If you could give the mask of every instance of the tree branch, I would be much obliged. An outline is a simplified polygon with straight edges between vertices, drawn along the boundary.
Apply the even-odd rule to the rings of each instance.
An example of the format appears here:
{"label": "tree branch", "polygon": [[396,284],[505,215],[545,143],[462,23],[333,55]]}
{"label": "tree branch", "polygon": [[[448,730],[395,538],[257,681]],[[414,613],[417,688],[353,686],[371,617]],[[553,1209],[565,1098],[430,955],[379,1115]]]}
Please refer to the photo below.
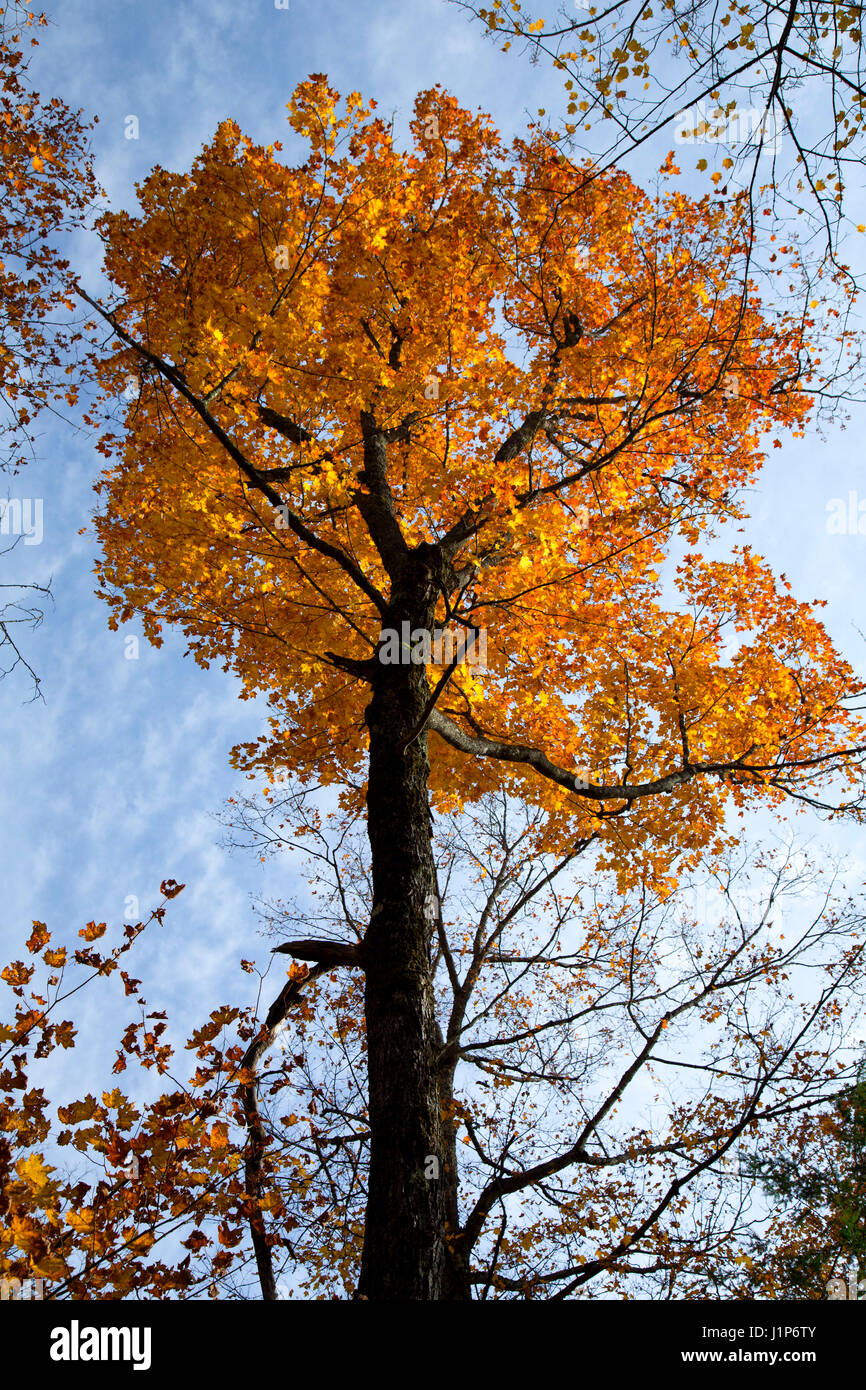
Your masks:
{"label": "tree branch", "polygon": [[249,461],[195,393],[189,387],[179,370],[137,341],[117,323],[115,316],[78,286],[77,292],[112,328],[118,338],[158,371],[190,405],[239,468],[250,484],[258,490],[286,517],[287,527],[307,546],[337,563],[383,615],[387,609],[386,601],[352,558],[337,546],[317,536],[289,507],[253,464]]}

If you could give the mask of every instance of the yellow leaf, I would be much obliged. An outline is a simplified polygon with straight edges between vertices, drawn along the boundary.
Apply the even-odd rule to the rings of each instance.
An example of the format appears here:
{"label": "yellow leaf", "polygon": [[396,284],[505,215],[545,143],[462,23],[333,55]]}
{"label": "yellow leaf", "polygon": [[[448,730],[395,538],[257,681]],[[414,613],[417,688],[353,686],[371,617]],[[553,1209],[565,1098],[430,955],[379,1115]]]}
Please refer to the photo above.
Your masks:
{"label": "yellow leaf", "polygon": [[49,1180],[49,1173],[54,1170],[45,1166],[40,1154],[32,1153],[25,1159],[17,1161],[16,1168],[19,1175],[35,1187],[44,1186]]}

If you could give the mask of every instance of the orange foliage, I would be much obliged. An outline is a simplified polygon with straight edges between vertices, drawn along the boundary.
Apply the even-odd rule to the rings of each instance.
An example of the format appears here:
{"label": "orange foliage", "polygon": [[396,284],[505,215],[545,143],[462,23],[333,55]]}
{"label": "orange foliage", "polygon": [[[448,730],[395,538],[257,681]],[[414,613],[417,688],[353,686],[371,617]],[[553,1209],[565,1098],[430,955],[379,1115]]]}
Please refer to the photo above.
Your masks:
{"label": "orange foliage", "polygon": [[57,232],[80,225],[97,192],[87,149],[87,126],[57,98],[44,101],[25,86],[26,66],[20,45],[23,30],[44,22],[22,8],[18,32],[6,5],[0,13],[0,287],[3,315],[0,330],[0,391],[8,410],[4,424],[11,450],[5,462],[16,468],[26,460],[34,417],[49,403],[75,404],[78,390],[71,378],[75,367],[66,354],[80,335],[57,324],[65,309],[73,310],[73,279],[67,262],[58,254]]}
{"label": "orange foliage", "polygon": [[[547,846],[598,833],[604,862],[633,883],[643,874],[664,883],[676,855],[719,843],[725,801],[758,794],[772,803],[831,777],[853,781],[863,730],[845,703],[860,687],[833,649],[811,606],[794,600],[747,545],[714,560],[709,549],[720,524],[743,515],[736,495],[756,477],[767,435],[803,428],[811,402],[800,374],[813,322],[766,316],[745,277],[750,234],[745,207],[670,193],[653,200],[621,172],[587,180],[535,130],[506,150],[490,123],[436,88],[418,97],[408,153],[354,93],[342,107],[322,76],[299,86],[289,107],[291,126],[311,147],[306,161],[293,167],[225,121],[187,175],[156,169],[140,188],[141,214],[106,216],[107,267],[122,302],[109,316],[123,345],[95,365],[111,398],[132,374],[138,385],[121,434],[102,439],[112,463],[100,484],[100,579],[116,623],[138,613],[155,644],[165,623],[180,625],[198,662],[219,661],[275,706],[270,736],[237,750],[242,766],[288,767],[303,778],[341,785],[347,810],[364,801],[368,683],[351,669],[374,655],[393,582],[365,489],[364,436],[373,428],[388,453],[388,484],[402,545],[435,547],[460,581],[460,617],[487,630],[487,676],[465,665],[454,674],[431,724],[431,795],[440,810],[464,804],[502,783],[548,811]],[[487,749],[461,750],[456,732],[544,752],[559,778]],[[691,547],[673,574],[670,547]],[[588,789],[574,786],[580,768],[590,769]],[[437,612],[446,623],[455,584]]]}
{"label": "orange foliage", "polygon": [[[124,925],[122,942],[103,956],[87,948],[73,952],[77,973],[69,983],[65,948],[47,949],[51,934],[38,922],[26,945],[33,964],[17,963],[1,973],[16,1001],[11,1019],[0,1027],[0,1278],[45,1279],[46,1297],[83,1299],[140,1296],[163,1298],[208,1287],[215,1293],[233,1267],[249,1209],[238,1142],[238,1068],[244,1046],[223,1044],[226,1026],[237,1023],[240,1038],[250,1039],[259,1030],[247,1012],[232,1008],[218,1009],[186,1045],[199,1059],[194,1077],[148,1103],[137,1103],[117,1087],[52,1107],[44,1089],[31,1081],[31,1069],[49,1059],[56,1048],[74,1047],[76,1030],[68,1019],[54,1022],[59,1006],[92,980],[118,972],[140,1011],[124,1032],[112,1070],[122,1073],[131,1061],[171,1079],[172,1048],[165,1040],[165,1014],[151,1011],[120,963],[148,922]],[[293,1224],[271,1192],[268,1202],[287,1232]],[[66,1149],[80,1160],[78,1173],[61,1160]],[[104,933],[91,924],[79,934],[89,941]],[[149,922],[164,920],[164,906],[153,911]],[[163,1244],[170,1244],[170,1259],[158,1258]],[[37,971],[45,980],[26,992]],[[178,1240],[188,1253],[177,1254]]]}

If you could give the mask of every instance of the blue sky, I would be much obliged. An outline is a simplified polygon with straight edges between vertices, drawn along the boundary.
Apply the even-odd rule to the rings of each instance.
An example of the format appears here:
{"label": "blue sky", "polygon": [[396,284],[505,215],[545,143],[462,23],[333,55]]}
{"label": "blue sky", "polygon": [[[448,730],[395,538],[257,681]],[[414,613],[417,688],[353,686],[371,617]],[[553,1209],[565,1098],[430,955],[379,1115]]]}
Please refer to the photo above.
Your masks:
{"label": "blue sky", "polygon": [[[239,683],[217,669],[202,671],[171,635],[158,651],[142,642],[137,659],[127,659],[125,637],[138,628],[109,633],[106,608],[93,596],[93,541],[85,535],[100,461],[87,434],[59,424],[46,427],[37,462],[13,483],[12,495],[44,499],[44,537],[40,546],[18,546],[6,572],[40,583],[52,578],[55,600],[39,633],[26,639],[28,656],[43,679],[44,702],[24,703],[30,688],[17,677],[0,685],[5,730],[1,748],[3,958],[15,955],[32,919],[44,919],[58,940],[70,942],[91,917],[118,926],[131,896],[146,916],[167,876],[188,886],[137,948],[134,970],[152,1007],[168,1010],[176,1041],[221,1002],[249,1002],[256,980],[238,970],[240,956],[266,961],[270,943],[257,935],[249,895],[286,895],[294,884],[291,864],[226,854],[213,814],[239,784],[227,758],[234,743],[256,738],[264,719],[264,703],[238,700]],[[358,89],[404,126],[417,90],[440,82],[468,106],[482,106],[509,136],[540,106],[557,110],[562,91],[555,75],[487,42],[462,12],[440,0],[394,0],[358,5],[329,0],[291,0],[287,10],[268,0],[99,0],[59,0],[32,64],[33,85],[100,116],[94,139],[97,175],[114,207],[134,207],[134,183],[153,167],[186,168],[222,118],[231,116],[257,141],[289,140],[284,109],[298,80],[322,71],[341,92]],[[866,497],[861,444],[866,420],[858,407],[847,429],[835,419],[823,440],[790,441],[771,453],[753,500],[748,540],[790,579],[797,597],[826,599],[825,621],[843,653],[861,669],[866,665],[866,617],[863,606],[866,536],[827,533],[827,503],[855,491]],[[108,1076],[115,1039],[129,1015],[117,992],[102,985],[79,997],[80,1047],[65,1060],[60,1086],[96,1090]],[[811,824],[808,828],[851,857],[850,886],[860,888],[865,860],[857,830]],[[96,240],[80,237],[74,255],[87,283],[98,292],[100,255]],[[632,173],[654,175],[660,159],[644,153]],[[128,116],[138,119],[138,139],[126,139]]]}
{"label": "blue sky", "polygon": [[[44,920],[57,939],[73,943],[78,929],[91,919],[106,920],[116,931],[132,896],[144,917],[159,900],[159,883],[168,876],[188,884],[161,927],[152,927],[136,948],[135,967],[151,1007],[168,1009],[177,1041],[221,1001],[248,1002],[256,982],[237,968],[241,955],[266,961],[270,944],[258,936],[249,895],[286,895],[295,877],[283,861],[262,866],[254,856],[230,856],[220,848],[221,830],[212,817],[240,780],[229,766],[229,750],[242,739],[254,739],[264,722],[264,703],[238,701],[239,683],[218,669],[203,671],[183,655],[183,643],[170,635],[158,651],[141,641],[137,659],[127,659],[126,637],[139,629],[108,632],[107,610],[93,594],[93,542],[77,533],[89,522],[99,461],[87,435],[53,424],[41,438],[38,461],[10,487],[11,496],[43,498],[43,543],[19,546],[7,562],[7,576],[52,584],[55,599],[39,632],[27,638],[26,654],[43,680],[45,702],[21,704],[31,691],[23,678],[0,685],[5,714],[0,791],[3,825],[3,959],[18,953],[32,919]],[[285,109],[295,85],[311,72],[325,71],[340,90],[362,89],[390,113],[408,118],[416,91],[438,81],[479,105],[500,94],[498,117],[515,131],[522,121],[513,83],[522,82],[521,101],[539,106],[542,75],[518,71],[481,38],[458,11],[437,1],[364,6],[293,1],[288,11],[266,4],[197,3],[63,0],[31,63],[32,85],[100,117],[93,141],[97,175],[113,206],[135,207],[134,183],[154,166],[185,168],[227,115],[258,140],[291,139]],[[78,997],[79,1042],[57,1078],[74,1084],[83,1066],[92,1090],[105,1081],[128,1007],[104,982]],[[74,257],[91,287],[99,289],[100,247],[94,238],[80,237]],[[138,117],[138,139],[126,139],[129,115]],[[105,1027],[107,1012],[119,1027]]]}

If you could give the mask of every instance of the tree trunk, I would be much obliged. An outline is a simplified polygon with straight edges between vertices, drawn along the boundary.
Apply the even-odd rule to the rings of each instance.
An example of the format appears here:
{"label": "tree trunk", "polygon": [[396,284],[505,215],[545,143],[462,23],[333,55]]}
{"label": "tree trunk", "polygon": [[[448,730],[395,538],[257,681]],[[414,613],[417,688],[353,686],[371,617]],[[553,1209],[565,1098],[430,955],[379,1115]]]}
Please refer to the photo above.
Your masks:
{"label": "tree trunk", "polygon": [[[431,963],[435,881],[427,787],[429,767],[425,734],[421,733],[403,752],[400,745],[417,730],[429,692],[424,664],[378,665],[366,714],[370,743],[367,804],[374,904],[363,948],[366,988],[365,1002],[369,1084],[370,1165],[364,1245],[358,1295],[371,1300],[441,1300],[446,1259],[444,1162],[445,1146],[438,1077],[439,1032],[435,1015]],[[429,627],[433,597],[428,575],[415,573],[411,593],[404,591],[393,606],[392,624],[399,633],[401,621]]]}

